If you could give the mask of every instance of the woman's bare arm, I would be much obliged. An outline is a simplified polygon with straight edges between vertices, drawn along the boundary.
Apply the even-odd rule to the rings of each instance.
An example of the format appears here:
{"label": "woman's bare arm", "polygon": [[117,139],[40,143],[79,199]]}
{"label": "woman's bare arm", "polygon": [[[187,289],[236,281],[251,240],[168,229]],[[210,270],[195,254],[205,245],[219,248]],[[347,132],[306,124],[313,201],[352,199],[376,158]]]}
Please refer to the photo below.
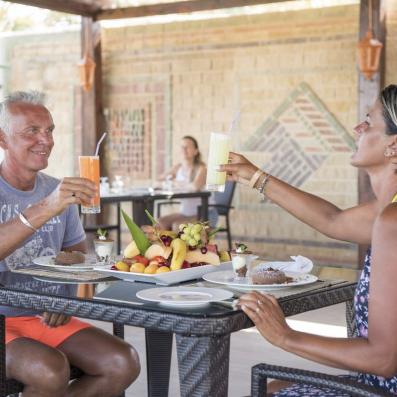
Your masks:
{"label": "woman's bare arm", "polygon": [[298,219],[331,238],[362,244],[370,244],[373,225],[378,212],[377,202],[374,201],[343,210],[331,203],[319,197],[296,188],[276,178],[271,177],[266,187],[266,195],[270,200],[284,209]]}
{"label": "woman's bare arm", "polygon": [[[378,205],[376,201],[353,207],[349,209],[343,210],[331,203],[319,197],[296,188],[272,176],[268,178],[264,192],[270,200],[284,209],[303,222],[331,238],[363,244],[369,244],[371,240],[371,233],[374,220],[378,213]],[[255,165],[249,162],[245,157],[235,153],[230,153],[231,164],[222,165],[220,169],[227,172],[230,179],[238,182],[247,183],[258,169]],[[261,184],[261,178],[256,185]]]}
{"label": "woman's bare arm", "polygon": [[175,179],[178,168],[182,165],[179,164],[176,164],[170,169],[161,175],[158,179],[159,181],[163,181],[167,179],[167,178],[174,179]]}
{"label": "woman's bare arm", "polygon": [[[313,335],[292,330],[287,324],[283,314],[275,298],[268,295],[263,297],[258,293],[244,294],[239,303],[244,306],[243,310],[251,317],[264,337],[272,343],[290,352],[311,360],[327,365],[345,369],[369,373],[386,377],[397,375],[397,340],[395,336],[397,332],[397,312],[394,305],[397,300],[397,204],[394,208],[388,207],[377,220],[374,227],[370,288],[368,337],[358,338],[332,338]],[[258,299],[263,300],[258,313],[256,309]]]}
{"label": "woman's bare arm", "polygon": [[206,181],[206,166],[204,165],[200,165],[198,170],[193,181],[189,184],[189,188],[196,191],[199,191],[203,189],[205,185]]}

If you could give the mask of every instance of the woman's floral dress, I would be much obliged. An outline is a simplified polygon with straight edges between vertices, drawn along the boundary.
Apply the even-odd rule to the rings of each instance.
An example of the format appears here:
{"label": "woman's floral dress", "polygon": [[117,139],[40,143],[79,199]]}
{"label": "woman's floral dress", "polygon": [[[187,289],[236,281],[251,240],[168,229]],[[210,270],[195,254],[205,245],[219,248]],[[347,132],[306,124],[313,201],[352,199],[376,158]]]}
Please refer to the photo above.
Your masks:
{"label": "woman's floral dress", "polygon": [[[368,308],[369,288],[371,264],[371,252],[369,248],[366,256],[363,270],[360,277],[356,290],[354,300],[356,325],[357,325],[356,337],[360,337],[367,338],[368,334]],[[314,386],[302,384],[294,384],[272,395],[275,397],[293,397],[297,396],[314,397],[349,397],[349,395],[326,388],[319,388]],[[392,393],[397,394],[397,375],[391,378],[386,379],[378,376],[360,373],[356,376],[349,377],[365,384],[383,388]]]}

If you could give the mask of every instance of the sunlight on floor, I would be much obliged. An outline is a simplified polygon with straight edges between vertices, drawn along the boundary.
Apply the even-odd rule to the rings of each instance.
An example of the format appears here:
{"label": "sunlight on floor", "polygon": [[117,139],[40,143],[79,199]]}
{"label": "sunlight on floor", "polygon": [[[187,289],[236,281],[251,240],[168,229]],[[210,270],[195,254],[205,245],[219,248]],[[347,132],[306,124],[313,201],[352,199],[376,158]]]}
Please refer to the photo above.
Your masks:
{"label": "sunlight on floor", "polygon": [[[310,333],[323,336],[342,337],[346,337],[347,333],[346,327],[313,322],[297,320],[289,320],[288,318],[287,323],[295,330]],[[243,332],[254,333],[260,333],[256,328],[244,329]]]}

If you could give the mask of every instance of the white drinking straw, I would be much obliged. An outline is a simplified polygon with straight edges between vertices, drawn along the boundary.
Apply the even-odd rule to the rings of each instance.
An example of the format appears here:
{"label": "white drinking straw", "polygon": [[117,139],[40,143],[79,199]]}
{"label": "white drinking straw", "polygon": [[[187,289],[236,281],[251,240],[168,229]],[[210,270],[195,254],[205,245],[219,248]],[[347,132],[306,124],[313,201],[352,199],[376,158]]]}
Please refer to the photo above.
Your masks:
{"label": "white drinking straw", "polygon": [[235,128],[235,127],[239,120],[240,116],[240,110],[238,110],[235,115],[230,125],[229,130],[229,134],[231,134]]}
{"label": "white drinking straw", "polygon": [[100,145],[105,138],[107,134],[107,132],[104,132],[101,137],[97,144],[95,154],[95,156],[98,156]]}

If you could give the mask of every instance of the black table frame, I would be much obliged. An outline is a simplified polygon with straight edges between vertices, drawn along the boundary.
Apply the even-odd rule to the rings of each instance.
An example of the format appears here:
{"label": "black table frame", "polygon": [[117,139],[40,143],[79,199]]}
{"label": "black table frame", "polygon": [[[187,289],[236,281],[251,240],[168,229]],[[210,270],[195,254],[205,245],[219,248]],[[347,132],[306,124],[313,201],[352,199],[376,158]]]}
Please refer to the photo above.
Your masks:
{"label": "black table frame", "polygon": [[[154,211],[154,202],[158,200],[183,199],[186,198],[201,198],[201,219],[207,220],[208,216],[208,200],[211,193],[207,191],[181,192],[168,193],[160,191],[154,193],[140,194],[133,194],[135,193],[101,197],[101,204],[111,204],[125,202],[131,202],[133,205],[132,213],[135,224],[136,223],[140,226],[149,222],[144,210],[147,209],[152,215]],[[120,215],[118,210],[118,212],[118,218]]]}
{"label": "black table frame", "polygon": [[[113,323],[118,335],[123,336],[122,327],[128,325],[145,328],[146,340],[148,387],[148,397],[164,397],[168,395],[172,342],[172,336],[176,333],[176,338],[181,396],[186,397],[223,397],[227,396],[230,346],[230,333],[254,326],[242,311],[222,310],[217,315],[174,313],[167,312],[156,306],[138,306],[98,300],[89,300],[72,297],[64,297],[29,291],[18,290],[5,287],[0,289],[0,305],[4,305],[57,313]],[[316,309],[352,300],[356,283],[348,282],[341,282],[338,284],[279,298],[279,302],[285,315],[289,316]]]}

